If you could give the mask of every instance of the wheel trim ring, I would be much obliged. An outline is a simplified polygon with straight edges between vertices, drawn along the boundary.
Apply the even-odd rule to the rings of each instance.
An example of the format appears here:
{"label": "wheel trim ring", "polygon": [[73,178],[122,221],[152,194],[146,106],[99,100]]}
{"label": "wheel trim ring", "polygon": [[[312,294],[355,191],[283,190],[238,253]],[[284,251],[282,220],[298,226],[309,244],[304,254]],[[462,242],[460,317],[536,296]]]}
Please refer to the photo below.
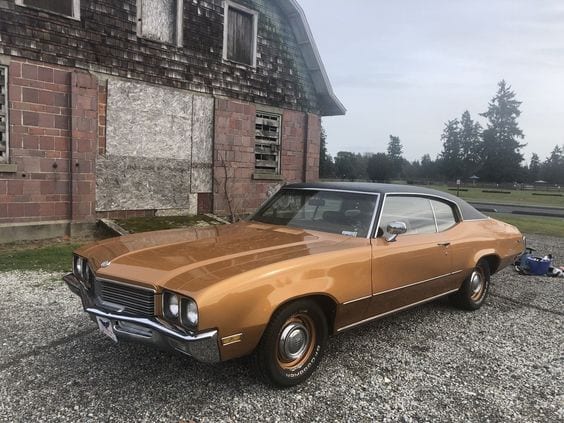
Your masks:
{"label": "wheel trim ring", "polygon": [[470,296],[473,301],[479,301],[482,297],[485,290],[486,283],[483,271],[477,268],[472,273],[470,277],[470,284],[471,296]]}
{"label": "wheel trim ring", "polygon": [[[276,350],[276,363],[283,369],[291,371],[298,369],[308,362],[313,353],[316,342],[317,336],[314,323],[310,316],[304,313],[300,313],[290,317],[282,326],[278,336],[278,344]],[[296,359],[288,357],[283,353],[285,344],[283,336],[291,334],[291,330],[286,330],[289,328],[298,328],[306,331],[306,343],[304,347],[299,349]]]}

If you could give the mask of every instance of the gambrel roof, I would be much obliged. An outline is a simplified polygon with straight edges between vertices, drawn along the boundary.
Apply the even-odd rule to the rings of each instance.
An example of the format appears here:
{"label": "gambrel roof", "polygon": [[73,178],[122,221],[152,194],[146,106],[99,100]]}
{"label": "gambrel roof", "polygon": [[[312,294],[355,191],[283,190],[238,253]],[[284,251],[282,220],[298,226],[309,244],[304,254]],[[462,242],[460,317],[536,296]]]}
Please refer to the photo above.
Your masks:
{"label": "gambrel roof", "polygon": [[285,14],[292,28],[314,84],[316,92],[320,101],[321,114],[324,116],[343,115],[346,113],[346,109],[334,93],[308,23],[304,12],[296,0],[277,0],[282,10]]}

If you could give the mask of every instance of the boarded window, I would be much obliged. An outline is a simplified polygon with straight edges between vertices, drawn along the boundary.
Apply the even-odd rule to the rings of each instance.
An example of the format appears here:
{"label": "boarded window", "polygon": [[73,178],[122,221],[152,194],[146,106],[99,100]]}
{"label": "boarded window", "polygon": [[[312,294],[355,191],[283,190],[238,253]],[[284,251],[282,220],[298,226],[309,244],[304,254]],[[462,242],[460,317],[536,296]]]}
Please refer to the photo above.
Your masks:
{"label": "boarded window", "polygon": [[160,42],[181,45],[182,43],[182,0],[138,0],[138,35],[145,38]]}
{"label": "boarded window", "polygon": [[256,37],[257,13],[252,11],[247,10],[228,4],[226,12],[227,13],[225,25],[226,25],[224,55],[226,59],[253,66],[255,65]]}
{"label": "boarded window", "polygon": [[8,122],[8,112],[7,79],[8,71],[7,67],[0,66],[0,163],[7,162],[8,144],[8,133],[9,129]]}
{"label": "boarded window", "polygon": [[78,17],[79,4],[79,0],[18,0],[16,3],[40,9],[47,11],[56,13],[72,17]]}
{"label": "boarded window", "polygon": [[281,122],[282,118],[280,115],[260,112],[257,112],[256,117],[255,144],[255,168],[257,173],[278,174],[280,170],[280,144]]}

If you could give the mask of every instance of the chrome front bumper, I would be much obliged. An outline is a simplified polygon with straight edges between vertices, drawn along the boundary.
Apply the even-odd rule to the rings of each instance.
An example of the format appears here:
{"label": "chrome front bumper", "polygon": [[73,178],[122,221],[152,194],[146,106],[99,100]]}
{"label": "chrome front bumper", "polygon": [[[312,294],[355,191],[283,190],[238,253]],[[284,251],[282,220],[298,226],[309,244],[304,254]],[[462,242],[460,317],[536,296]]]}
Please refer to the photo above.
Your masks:
{"label": "chrome front bumper", "polygon": [[215,363],[221,361],[219,349],[217,330],[191,334],[154,317],[139,317],[122,315],[118,313],[102,310],[90,293],[88,288],[77,278],[72,274],[67,274],[63,279],[71,291],[81,298],[84,309],[94,321],[99,317],[111,322],[113,332],[118,340],[150,344],[165,350],[174,350],[190,356],[199,361],[209,363]]}

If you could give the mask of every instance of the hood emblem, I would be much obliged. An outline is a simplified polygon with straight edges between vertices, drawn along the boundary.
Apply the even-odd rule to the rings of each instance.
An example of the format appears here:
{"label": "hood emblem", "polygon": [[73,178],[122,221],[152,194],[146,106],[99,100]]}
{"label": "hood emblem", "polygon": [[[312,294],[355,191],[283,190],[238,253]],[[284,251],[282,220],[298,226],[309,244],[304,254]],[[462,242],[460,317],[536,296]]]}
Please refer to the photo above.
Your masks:
{"label": "hood emblem", "polygon": [[101,263],[101,267],[104,268],[108,267],[110,265],[110,261],[106,260]]}

